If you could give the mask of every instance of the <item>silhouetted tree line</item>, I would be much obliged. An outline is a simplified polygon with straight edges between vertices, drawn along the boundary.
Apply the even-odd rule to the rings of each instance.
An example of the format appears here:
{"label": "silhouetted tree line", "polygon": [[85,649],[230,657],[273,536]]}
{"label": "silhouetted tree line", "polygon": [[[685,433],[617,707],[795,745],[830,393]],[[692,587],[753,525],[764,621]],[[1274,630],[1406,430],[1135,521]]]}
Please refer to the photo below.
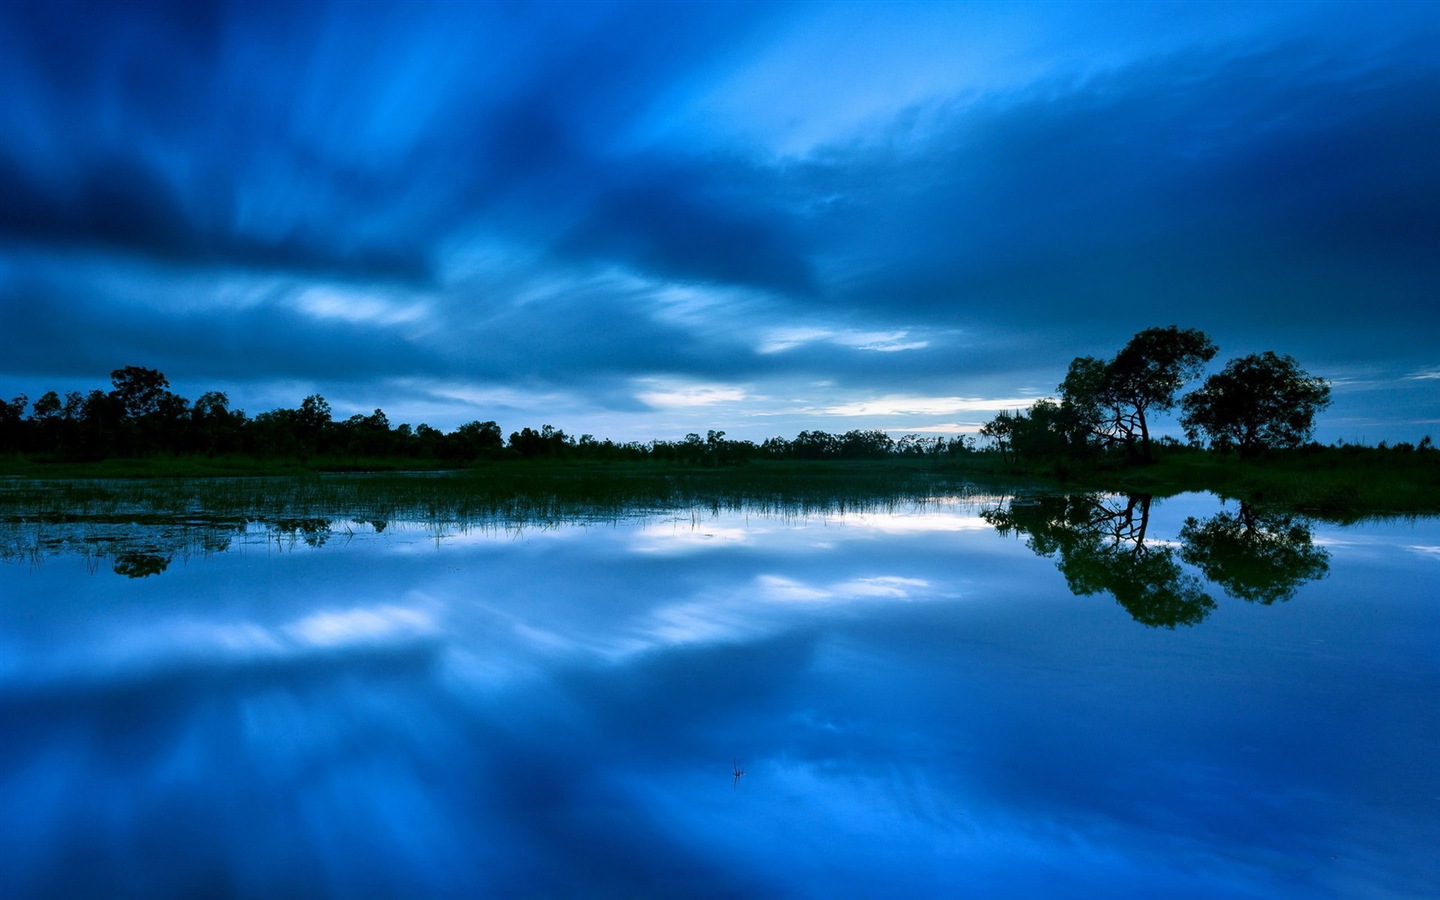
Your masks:
{"label": "silhouetted tree line", "polygon": [[927,438],[912,433],[896,440],[880,430],[852,430],[840,435],[804,430],[791,441],[779,436],[760,442],[728,440],[723,431],[709,430],[704,438],[693,432],[680,441],[618,442],[585,434],[575,437],[548,424],[537,430],[526,426],[506,437],[495,421],[470,421],[447,433],[428,425],[392,424],[382,409],[337,421],[328,402],[319,393],[305,397],[297,408],[281,408],[251,416],[232,407],[225,392],[208,391],[192,402],[170,390],[168,379],[158,370],[129,366],[111,372],[111,391],[46,393],[31,404],[25,395],[0,404],[0,453],[19,453],[60,460],[94,460],[122,457],[236,454],[270,458],[356,460],[397,458],[460,464],[505,458],[538,459],[651,460],[709,466],[742,464],[753,459],[852,460],[895,458],[942,459],[976,451],[973,441],[964,436]]}
{"label": "silhouetted tree line", "polygon": [[1202,331],[1171,326],[1139,331],[1111,360],[1087,356],[1074,359],[1058,389],[1059,399],[1040,399],[1026,411],[1005,411],[983,426],[980,432],[1005,459],[1060,460],[1119,453],[1131,461],[1152,461],[1155,443],[1177,443],[1173,438],[1156,441],[1150,432],[1153,414],[1181,407],[1180,423],[1192,444],[1251,457],[1270,449],[1299,447],[1312,437],[1315,415],[1330,403],[1329,383],[1304,371],[1293,358],[1268,351],[1233,359],[1195,390],[1180,397],[1181,388],[1198,377],[1219,350]]}

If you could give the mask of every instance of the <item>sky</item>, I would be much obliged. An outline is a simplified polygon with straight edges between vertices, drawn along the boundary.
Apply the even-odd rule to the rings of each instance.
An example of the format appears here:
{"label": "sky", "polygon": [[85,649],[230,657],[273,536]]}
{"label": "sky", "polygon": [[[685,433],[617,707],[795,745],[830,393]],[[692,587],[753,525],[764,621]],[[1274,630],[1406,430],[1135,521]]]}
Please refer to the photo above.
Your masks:
{"label": "sky", "polygon": [[1212,370],[1236,355],[1274,349],[1333,382],[1335,404],[1319,418],[1321,441],[1415,440],[1440,429],[1440,3],[191,3],[2,3],[0,18],[0,394],[108,387],[108,372],[129,364],[160,369],[185,397],[220,389],[251,415],[322,393],[340,418],[382,407],[392,423],[498,421],[505,432],[542,424],[619,440],[672,439],[713,428],[754,441],[811,428],[955,434],[1053,392],[1075,355],[1111,356],[1138,329],[1173,324],[1205,330],[1221,348]]}

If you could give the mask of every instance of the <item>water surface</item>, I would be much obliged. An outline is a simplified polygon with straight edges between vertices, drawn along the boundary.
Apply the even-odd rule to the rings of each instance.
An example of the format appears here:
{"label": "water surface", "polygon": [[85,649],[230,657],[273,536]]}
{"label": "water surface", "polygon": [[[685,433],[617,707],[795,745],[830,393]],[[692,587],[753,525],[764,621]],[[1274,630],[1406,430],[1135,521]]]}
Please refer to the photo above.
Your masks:
{"label": "water surface", "polygon": [[1168,500],[1116,497],[967,498],[807,515],[707,509],[516,526],[323,517],[116,516],[5,522],[0,587],[0,876],[10,896],[310,895],[1411,897],[1440,894],[1440,602],[1440,528],[1434,519],[1333,526],[1189,495]]}

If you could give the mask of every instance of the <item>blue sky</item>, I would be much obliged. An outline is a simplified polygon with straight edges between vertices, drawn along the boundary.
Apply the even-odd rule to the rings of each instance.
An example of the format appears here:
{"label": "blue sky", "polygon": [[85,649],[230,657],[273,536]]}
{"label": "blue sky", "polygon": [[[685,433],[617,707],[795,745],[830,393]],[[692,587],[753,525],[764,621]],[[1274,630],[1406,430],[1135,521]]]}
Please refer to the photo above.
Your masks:
{"label": "blue sky", "polygon": [[755,439],[804,429],[967,432],[999,410],[1051,393],[1074,355],[1112,353],[1139,328],[1173,323],[1207,330],[1228,357],[1273,348],[1334,381],[1336,403],[1322,418],[1321,439],[1412,440],[1440,428],[1440,5],[1418,3],[694,4],[68,3],[0,4],[0,317],[0,385],[6,395],[105,386],[110,369],[132,364],[160,368],[186,396],[221,388],[251,414],[323,393],[341,417],[383,406],[391,420],[451,427],[476,418],[626,439],[669,438],[712,427]]}

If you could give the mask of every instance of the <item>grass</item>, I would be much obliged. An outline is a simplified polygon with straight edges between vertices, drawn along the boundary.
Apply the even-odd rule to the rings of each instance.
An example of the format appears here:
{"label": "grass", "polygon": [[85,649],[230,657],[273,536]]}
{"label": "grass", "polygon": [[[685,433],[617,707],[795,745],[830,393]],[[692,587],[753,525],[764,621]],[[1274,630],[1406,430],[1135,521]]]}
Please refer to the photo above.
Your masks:
{"label": "grass", "polygon": [[570,518],[606,518],[677,509],[748,509],[789,514],[881,508],[891,504],[975,492],[974,483],[919,467],[881,463],[780,463],[731,468],[688,468],[651,464],[546,464],[506,463],[451,472],[314,473],[256,477],[160,477],[140,479],[8,479],[0,483],[0,516],[57,520],[69,516],[143,515],[151,512],[260,518],[321,516],[459,524],[482,522],[544,522]]}
{"label": "grass", "polygon": [[215,551],[258,524],[274,539],[318,544],[360,522],[381,530],[393,523],[414,524],[437,536],[477,528],[545,527],[567,521],[618,521],[658,513],[701,515],[739,509],[761,515],[801,516],[890,511],[928,505],[943,497],[981,497],[977,485],[919,467],[881,463],[758,464],[741,468],[684,468],[654,464],[545,464],[507,463],[449,472],[312,473],[247,477],[185,477],[42,479],[22,477],[0,479],[0,559],[37,561],[47,555],[79,555],[97,567],[102,559],[114,559],[117,566],[164,566],[172,558]]}
{"label": "grass", "polygon": [[368,472],[316,472],[329,461],[276,461],[242,457],[193,457],[114,460],[92,463],[38,463],[15,457],[1,460],[0,515],[61,514],[79,509],[196,511],[239,516],[318,515],[461,522],[477,520],[544,521],[577,516],[602,517],[676,508],[750,508],[806,513],[917,500],[932,496],[1035,489],[1144,493],[1161,496],[1198,490],[1339,521],[1394,514],[1440,514],[1440,452],[1344,447],[1289,451],[1254,460],[1185,449],[1168,448],[1154,464],[1138,466],[1103,460],[1083,464],[1007,466],[993,454],[975,454],[938,465],[906,458],[875,461],[758,461],[738,467],[697,467],[656,462],[500,461],[459,470],[401,471],[411,460],[371,460]]}
{"label": "grass", "polygon": [[1440,515],[1440,452],[1393,450],[1358,447],[1328,447],[1276,452],[1261,458],[1249,459],[1184,449],[1162,453],[1154,464],[1134,466],[1108,463],[1040,469],[1032,474],[1069,488],[1140,493],[1165,496],[1188,491],[1207,491],[1269,507],[1294,511],[1341,522],[1382,515]]}
{"label": "grass", "polygon": [[234,454],[230,455],[159,456],[136,458],[118,458],[90,461],[59,461],[39,460],[17,455],[0,458],[0,476],[49,480],[72,479],[112,479],[218,477],[243,477],[303,475],[329,471],[437,471],[446,469],[446,465],[406,459],[366,458],[270,458]]}

